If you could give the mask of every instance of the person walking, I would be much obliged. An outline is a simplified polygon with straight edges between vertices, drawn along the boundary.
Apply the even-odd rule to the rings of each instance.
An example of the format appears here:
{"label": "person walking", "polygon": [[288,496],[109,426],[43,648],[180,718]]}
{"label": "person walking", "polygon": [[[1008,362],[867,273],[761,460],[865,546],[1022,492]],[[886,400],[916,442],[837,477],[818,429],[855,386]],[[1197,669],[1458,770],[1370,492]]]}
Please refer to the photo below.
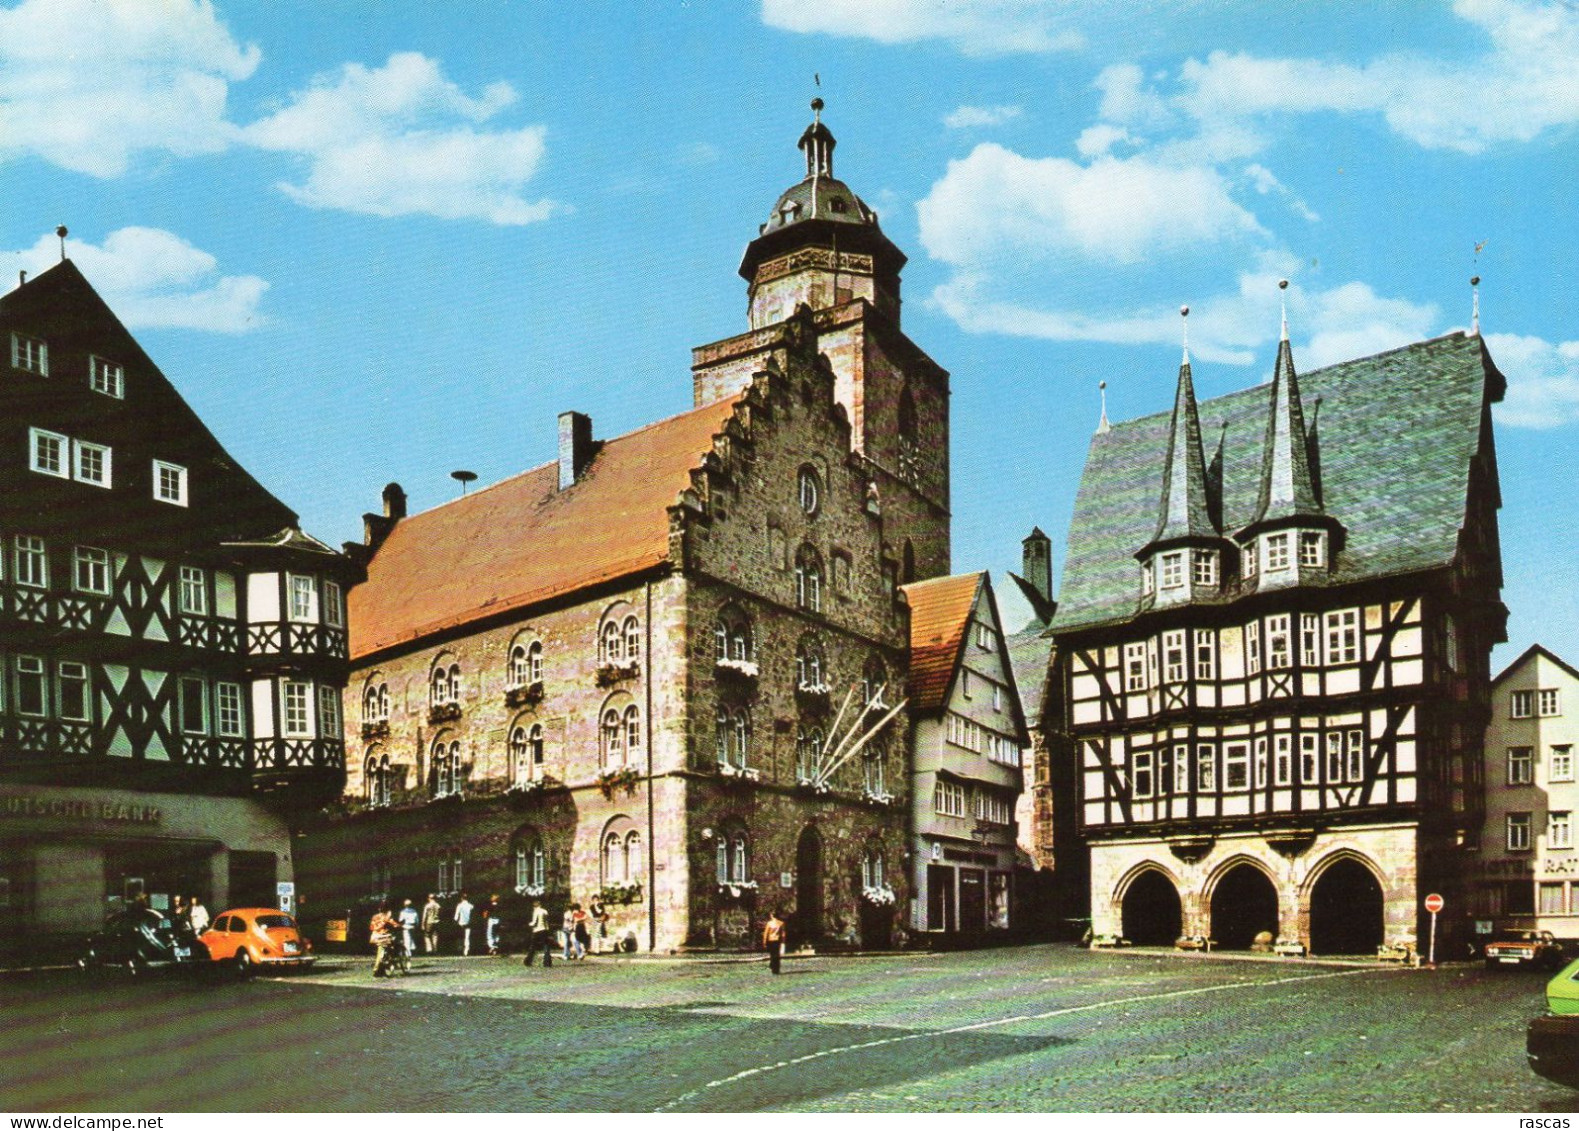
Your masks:
{"label": "person walking", "polygon": [[590,939],[589,925],[591,921],[589,914],[577,904],[573,910],[573,927],[575,938],[576,957],[583,960],[588,954]]}
{"label": "person walking", "polygon": [[402,940],[406,955],[415,954],[415,934],[419,924],[419,914],[413,904],[412,900],[408,898],[403,901],[402,907],[396,917],[402,933]]}
{"label": "person walking", "polygon": [[462,956],[469,956],[472,938],[472,922],[474,906],[469,900],[467,893],[462,892],[454,912],[453,919],[461,933],[462,943]]}
{"label": "person walking", "polygon": [[771,974],[776,975],[781,974],[781,964],[786,934],[786,925],[780,917],[780,910],[775,907],[765,925],[762,934],[763,945],[768,951]]}
{"label": "person walking", "polygon": [[486,926],[485,935],[489,956],[499,956],[501,952],[501,942],[502,922],[499,896],[496,894],[491,896],[489,904],[484,913],[486,917]]}
{"label": "person walking", "polygon": [[380,977],[389,972],[393,957],[392,948],[396,943],[395,932],[397,925],[395,918],[390,914],[387,903],[380,903],[369,923],[369,939],[375,950],[375,955],[372,972],[375,977]]}
{"label": "person walking", "polygon": [[425,954],[433,954],[437,952],[439,924],[442,912],[435,895],[430,893],[421,913],[420,924],[423,936]]}
{"label": "person walking", "polygon": [[562,957],[565,961],[571,961],[575,956],[573,952],[575,944],[575,913],[579,908],[579,904],[573,903],[566,908],[562,915],[561,926],[562,944],[563,942]]}
{"label": "person walking", "polygon": [[195,895],[191,897],[187,913],[187,919],[193,933],[199,935],[208,929],[211,920],[209,913],[199,897]]}
{"label": "person walking", "polygon": [[529,925],[530,939],[523,965],[529,967],[533,965],[535,955],[541,950],[545,970],[553,965],[552,938],[548,923],[548,915],[540,900],[534,900]]}

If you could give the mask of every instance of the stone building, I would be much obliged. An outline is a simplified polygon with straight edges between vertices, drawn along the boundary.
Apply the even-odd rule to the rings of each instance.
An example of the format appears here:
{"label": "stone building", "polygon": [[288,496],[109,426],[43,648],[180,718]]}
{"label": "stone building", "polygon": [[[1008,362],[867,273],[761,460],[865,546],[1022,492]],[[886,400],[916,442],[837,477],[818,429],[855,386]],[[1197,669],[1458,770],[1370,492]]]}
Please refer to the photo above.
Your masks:
{"label": "stone building", "polygon": [[974,573],[923,581],[903,587],[910,609],[909,704],[913,727],[911,773],[913,887],[916,895],[910,926],[944,941],[1005,934],[1018,925],[1012,921],[1016,859],[1015,807],[1022,791],[1021,752],[1029,741],[989,575]]}
{"label": "stone building", "polygon": [[1481,749],[1490,707],[1489,649],[1505,636],[1496,512],[1499,500],[1490,408],[1506,388],[1479,335],[1459,333],[1297,376],[1285,326],[1271,383],[1197,404],[1187,351],[1172,411],[1102,428],[1093,438],[1075,506],[1057,614],[1052,622],[1079,779],[1079,826],[1089,848],[1094,931],[1154,944],[1207,936],[1224,948],[1247,947],[1261,934],[1300,941],[1317,953],[1362,952],[1420,931],[1420,898],[1434,890],[1463,906],[1466,858],[1482,824]]}
{"label": "stone building", "polygon": [[297,517],[237,465],[68,259],[0,298],[0,339],[9,355],[0,389],[0,815],[0,948],[96,931],[107,912],[140,895],[164,910],[175,895],[199,895],[212,906],[287,902],[294,869],[285,813],[336,796],[345,780],[340,705],[347,672],[344,592],[361,574],[350,560],[297,530]]}
{"label": "stone building", "polygon": [[1550,930],[1560,938],[1579,941],[1579,849],[1575,848],[1574,818],[1579,809],[1579,785],[1575,776],[1574,750],[1579,738],[1579,672],[1541,645],[1533,645],[1496,678],[1492,685],[1491,716],[1485,739],[1486,822],[1472,873],[1475,879],[1467,911],[1474,919],[1502,926]]}
{"label": "stone building", "polygon": [[353,679],[346,703],[351,763],[343,806],[303,840],[313,892],[331,909],[388,893],[500,895],[518,925],[526,897],[541,896],[552,909],[603,893],[617,939],[642,948],[745,945],[771,906],[791,914],[792,937],[883,941],[903,908],[908,726],[897,691],[905,686],[906,620],[900,584],[948,571],[948,376],[900,330],[900,253],[881,231],[877,217],[832,171],[833,136],[818,118],[800,139],[807,175],[781,195],[740,265],[749,290],[749,330],[693,351],[693,410],[604,441],[584,415],[561,415],[558,459],[419,515],[408,515],[400,488],[386,488],[383,513],[366,517],[367,582],[351,592]]}

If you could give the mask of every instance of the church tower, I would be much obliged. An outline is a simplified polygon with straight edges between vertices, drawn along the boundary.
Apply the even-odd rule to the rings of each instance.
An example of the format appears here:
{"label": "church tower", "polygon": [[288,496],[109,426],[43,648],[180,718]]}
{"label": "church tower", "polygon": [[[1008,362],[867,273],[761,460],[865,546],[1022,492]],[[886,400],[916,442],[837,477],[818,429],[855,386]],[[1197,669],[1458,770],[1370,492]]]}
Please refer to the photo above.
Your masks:
{"label": "church tower", "polygon": [[779,195],[766,222],[746,248],[738,273],[748,282],[748,333],[697,348],[693,353],[694,397],[698,407],[740,391],[770,362],[779,341],[801,308],[809,310],[817,349],[832,369],[836,398],[851,423],[851,448],[871,487],[871,507],[880,510],[900,583],[949,573],[948,374],[901,331],[901,272],[907,257],[882,232],[877,214],[834,172],[835,135],[822,120],[823,101],[812,101],[813,120],[799,138],[806,175]]}

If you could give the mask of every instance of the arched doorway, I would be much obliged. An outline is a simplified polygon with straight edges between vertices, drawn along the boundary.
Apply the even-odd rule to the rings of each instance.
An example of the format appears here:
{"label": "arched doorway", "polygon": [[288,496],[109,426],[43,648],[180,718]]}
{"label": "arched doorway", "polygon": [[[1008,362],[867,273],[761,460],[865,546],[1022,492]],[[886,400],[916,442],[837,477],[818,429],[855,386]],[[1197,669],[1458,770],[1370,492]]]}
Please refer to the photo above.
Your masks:
{"label": "arched doorway", "polygon": [[1211,934],[1219,949],[1249,949],[1257,934],[1268,931],[1275,939],[1279,926],[1277,891],[1269,878],[1259,869],[1249,864],[1238,864],[1223,875],[1216,885],[1211,898]]}
{"label": "arched doorway", "polygon": [[1356,859],[1344,858],[1327,867],[1317,879],[1311,891],[1309,949],[1314,955],[1363,954],[1374,955],[1384,936],[1383,893],[1379,883],[1370,869]]}
{"label": "arched doorway", "polygon": [[796,906],[792,937],[797,943],[810,942],[820,937],[822,932],[822,895],[823,891],[821,838],[814,826],[808,825],[799,836],[796,853]]}
{"label": "arched doorway", "polygon": [[1146,869],[1131,882],[1123,897],[1121,916],[1123,937],[1135,945],[1150,946],[1172,946],[1180,935],[1182,930],[1182,908],[1177,889],[1164,873],[1154,869]]}

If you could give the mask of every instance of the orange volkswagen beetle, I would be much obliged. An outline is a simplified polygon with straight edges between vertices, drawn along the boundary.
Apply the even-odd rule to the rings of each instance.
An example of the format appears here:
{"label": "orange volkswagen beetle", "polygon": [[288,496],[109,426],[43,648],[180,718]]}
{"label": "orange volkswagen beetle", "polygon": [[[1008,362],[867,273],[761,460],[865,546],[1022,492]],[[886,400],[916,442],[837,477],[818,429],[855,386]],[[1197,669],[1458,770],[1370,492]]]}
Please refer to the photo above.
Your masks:
{"label": "orange volkswagen beetle", "polygon": [[243,977],[261,968],[289,968],[310,966],[315,960],[309,941],[302,936],[293,917],[277,909],[267,908],[238,908],[228,910],[214,918],[209,928],[199,936],[215,962],[232,964]]}

